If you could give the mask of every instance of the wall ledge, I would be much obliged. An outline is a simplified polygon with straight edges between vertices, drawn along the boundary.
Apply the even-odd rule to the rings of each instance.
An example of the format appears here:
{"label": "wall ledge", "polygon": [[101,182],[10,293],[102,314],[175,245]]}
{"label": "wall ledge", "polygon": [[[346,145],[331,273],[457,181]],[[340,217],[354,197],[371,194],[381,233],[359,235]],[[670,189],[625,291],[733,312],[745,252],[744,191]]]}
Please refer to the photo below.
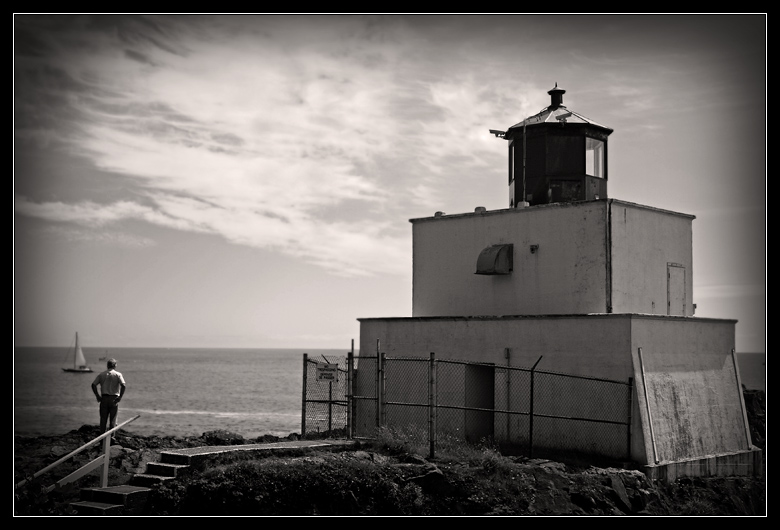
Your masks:
{"label": "wall ledge", "polygon": [[763,454],[760,448],[752,446],[751,449],[740,451],[666,462],[644,466],[643,471],[650,480],[665,483],[670,483],[682,477],[713,477],[746,476],[759,477],[763,475]]}

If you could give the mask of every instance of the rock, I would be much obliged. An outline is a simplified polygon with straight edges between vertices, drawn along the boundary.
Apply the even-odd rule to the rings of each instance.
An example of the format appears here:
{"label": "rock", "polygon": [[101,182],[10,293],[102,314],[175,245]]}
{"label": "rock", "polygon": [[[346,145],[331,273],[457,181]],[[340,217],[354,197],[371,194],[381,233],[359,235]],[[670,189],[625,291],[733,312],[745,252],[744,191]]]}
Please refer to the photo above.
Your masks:
{"label": "rock", "polygon": [[257,443],[274,443],[279,441],[281,439],[277,436],[271,435],[266,434],[256,438],[255,441]]}
{"label": "rock", "polygon": [[207,432],[202,435],[203,440],[209,445],[243,445],[245,441],[244,437],[239,434],[224,430],[216,430]]}
{"label": "rock", "polygon": [[358,451],[353,451],[351,454],[352,458],[360,460],[364,460],[373,461],[374,457],[374,455],[365,451],[361,450],[356,450]]}
{"label": "rock", "polygon": [[449,489],[449,483],[442,471],[435,466],[431,466],[423,474],[410,477],[406,482],[412,482],[418,484],[427,494],[445,494]]}
{"label": "rock", "polygon": [[533,503],[530,508],[535,515],[561,515],[582,514],[582,508],[573,502],[570,497],[570,489],[573,484],[569,478],[560,472],[558,467],[554,466],[541,467],[550,461],[540,461],[529,470],[535,480]]}
{"label": "rock", "polygon": [[143,474],[149,462],[155,462],[159,461],[159,451],[156,451],[148,449],[141,449],[130,453],[121,463],[121,468],[129,473],[138,474]]}
{"label": "rock", "polygon": [[598,509],[598,505],[595,500],[593,492],[589,488],[577,486],[570,490],[570,498],[571,502],[580,507],[586,513],[595,513]]}
{"label": "rock", "polygon": [[538,466],[543,469],[552,472],[564,473],[566,471],[566,467],[563,463],[546,460],[542,461],[539,461]]}
{"label": "rock", "polygon": [[398,457],[399,462],[406,463],[410,463],[415,464],[424,465],[428,464],[427,460],[420,455],[414,454],[405,453]]}
{"label": "rock", "polygon": [[743,394],[751,433],[752,443],[758,447],[764,449],[766,445],[765,442],[766,425],[765,410],[765,392],[758,390],[743,390]]}
{"label": "rock", "polygon": [[628,513],[632,513],[632,505],[625,487],[619,475],[610,475],[610,482],[612,490],[615,494],[614,496],[618,507],[622,512]]}
{"label": "rock", "polygon": [[57,459],[68,454],[71,450],[63,446],[55,445],[50,448],[49,453],[51,456]]}

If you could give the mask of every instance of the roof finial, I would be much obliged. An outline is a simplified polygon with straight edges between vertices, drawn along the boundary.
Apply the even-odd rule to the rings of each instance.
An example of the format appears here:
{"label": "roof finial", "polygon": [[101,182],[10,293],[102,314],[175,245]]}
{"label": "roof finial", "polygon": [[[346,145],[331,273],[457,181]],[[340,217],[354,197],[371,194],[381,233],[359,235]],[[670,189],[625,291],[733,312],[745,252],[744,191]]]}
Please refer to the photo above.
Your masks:
{"label": "roof finial", "polygon": [[551,97],[551,101],[550,108],[554,109],[563,106],[563,97],[562,97],[565,92],[565,90],[558,87],[557,83],[556,81],[555,87],[548,92]]}

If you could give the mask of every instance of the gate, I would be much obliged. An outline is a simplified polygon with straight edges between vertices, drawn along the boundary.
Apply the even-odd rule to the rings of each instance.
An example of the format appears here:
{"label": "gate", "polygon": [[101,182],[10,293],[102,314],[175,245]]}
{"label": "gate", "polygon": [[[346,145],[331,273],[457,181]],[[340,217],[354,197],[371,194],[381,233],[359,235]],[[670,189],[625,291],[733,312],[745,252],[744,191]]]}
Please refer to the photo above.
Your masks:
{"label": "gate", "polygon": [[350,392],[352,375],[352,352],[347,358],[321,355],[316,358],[311,358],[304,352],[303,357],[303,385],[301,437],[349,437],[349,421],[351,406]]}

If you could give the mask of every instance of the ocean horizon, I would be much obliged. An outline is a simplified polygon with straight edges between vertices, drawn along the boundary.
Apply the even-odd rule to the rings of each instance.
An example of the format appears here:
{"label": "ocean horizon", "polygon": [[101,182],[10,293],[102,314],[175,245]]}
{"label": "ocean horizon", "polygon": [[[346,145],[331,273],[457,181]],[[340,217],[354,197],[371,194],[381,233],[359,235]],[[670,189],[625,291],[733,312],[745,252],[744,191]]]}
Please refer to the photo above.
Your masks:
{"label": "ocean horizon", "polygon": [[301,431],[303,353],[313,357],[346,357],[346,349],[306,349],[192,348],[82,348],[93,373],[66,373],[62,369],[67,363],[68,347],[16,347],[14,360],[14,434],[23,436],[56,435],[99,422],[98,405],[91,388],[92,381],[105,367],[105,357],[114,357],[127,384],[127,391],[120,405],[118,423],[140,414],[138,419],[122,429],[142,435],[175,436],[197,436],[212,430],[224,429],[252,438],[267,434],[284,436]]}
{"label": "ocean horizon", "polygon": [[[82,348],[93,373],[66,373],[62,369],[67,363],[68,347],[14,347],[14,434],[22,436],[46,436],[63,434],[86,425],[98,425],[98,405],[91,389],[92,380],[105,368],[105,357],[115,357],[129,388],[120,405],[118,424],[138,415],[138,419],[124,427],[126,431],[146,436],[199,436],[205,432],[222,429],[238,433],[249,439],[268,434],[282,437],[301,431],[303,356],[330,361],[347,356],[347,349],[275,348],[161,348],[90,347]],[[766,353],[737,353],[741,382],[747,389],[766,390]]]}

